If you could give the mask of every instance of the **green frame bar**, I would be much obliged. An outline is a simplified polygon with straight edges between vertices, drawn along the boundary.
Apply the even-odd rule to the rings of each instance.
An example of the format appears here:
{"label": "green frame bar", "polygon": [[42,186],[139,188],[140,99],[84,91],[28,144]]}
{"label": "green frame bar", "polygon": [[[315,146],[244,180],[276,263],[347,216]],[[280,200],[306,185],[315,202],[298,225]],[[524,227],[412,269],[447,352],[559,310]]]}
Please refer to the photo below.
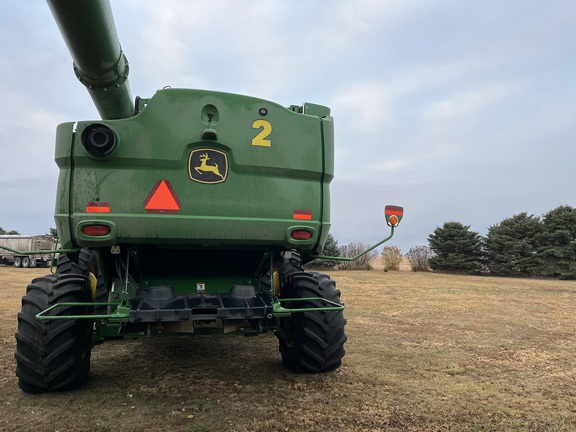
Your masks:
{"label": "green frame bar", "polygon": [[[54,320],[77,319],[89,319],[94,320],[98,319],[121,320],[127,320],[129,316],[129,310],[127,306],[122,307],[121,304],[105,302],[61,302],[53,305],[37,314],[34,318],[41,320]],[[55,309],[61,307],[67,307],[70,306],[117,306],[117,312],[123,309],[127,312],[120,312],[113,314],[103,314],[73,315],[51,316],[47,316],[46,314]]]}
{"label": "green frame bar", "polygon": [[[128,320],[129,316],[129,309],[126,305],[106,302],[63,302],[53,305],[38,313],[35,317],[40,320],[59,320],[76,319],[107,320],[118,322]],[[273,300],[273,316],[279,317],[289,315],[293,313],[317,311],[333,311],[344,310],[345,306],[327,299],[315,297],[309,298],[285,298]],[[76,306],[88,307],[101,306],[117,306],[117,313],[109,314],[64,315],[58,316],[48,316],[47,314],[58,308],[65,307],[73,307]],[[281,302],[289,302],[317,301],[327,305],[322,307],[286,308],[281,305]]]}
{"label": "green frame bar", "polygon": [[[281,316],[294,313],[300,312],[323,311],[333,311],[344,310],[345,306],[341,304],[323,298],[315,297],[310,298],[284,298],[273,301],[273,316]],[[326,304],[331,305],[324,307],[316,307],[294,308],[285,308],[281,306],[281,302],[288,302],[286,301],[294,302],[315,301],[319,301]]]}

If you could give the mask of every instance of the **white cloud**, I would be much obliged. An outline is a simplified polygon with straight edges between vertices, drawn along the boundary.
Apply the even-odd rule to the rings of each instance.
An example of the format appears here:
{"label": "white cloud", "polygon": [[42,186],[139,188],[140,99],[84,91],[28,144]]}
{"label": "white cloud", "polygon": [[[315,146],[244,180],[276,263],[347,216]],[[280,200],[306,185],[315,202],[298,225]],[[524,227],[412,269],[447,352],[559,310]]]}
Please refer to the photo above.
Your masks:
{"label": "white cloud", "polygon": [[400,173],[404,170],[411,165],[411,161],[408,159],[395,158],[397,159],[389,159],[375,163],[367,165],[367,168],[372,170],[379,171],[389,174],[394,175]]}
{"label": "white cloud", "polygon": [[326,13],[329,17],[328,24],[323,30],[326,40],[331,40],[333,45],[356,49],[358,40],[374,37],[374,33],[385,32],[392,27],[400,25],[405,18],[415,13],[420,13],[433,6],[431,2],[421,1],[369,0],[329,2],[330,7],[326,8]]}
{"label": "white cloud", "polygon": [[[436,91],[438,87],[446,85],[485,66],[482,61],[471,59],[433,65],[417,65],[395,70],[391,73],[386,73],[379,81],[363,82],[357,83],[334,96],[331,104],[334,109],[350,117],[357,131],[368,134],[379,132],[384,128],[394,124],[399,111],[397,106],[402,103],[402,99],[420,95],[420,104],[426,98],[428,93]],[[441,101],[439,107],[434,106],[425,113],[426,118],[430,117],[432,111],[442,109],[446,114],[454,104],[463,104],[465,98],[471,99],[474,93],[468,94],[463,93],[456,101]],[[490,91],[493,97],[497,94],[496,87]],[[486,101],[490,95],[483,95]],[[419,105],[414,105],[415,112]],[[475,95],[479,103],[479,95]]]}
{"label": "white cloud", "polygon": [[424,110],[424,119],[429,122],[441,120],[454,119],[460,117],[471,116],[482,110],[494,105],[505,96],[510,93],[510,88],[502,84],[494,84],[479,89],[459,91],[442,100],[433,102]]}
{"label": "white cloud", "polygon": [[332,101],[331,106],[342,115],[346,116],[350,119],[349,123],[352,127],[359,135],[370,134],[379,130],[384,125],[389,125],[392,121],[392,115],[391,106],[393,101],[394,95],[390,87],[382,83],[359,83],[344,93],[336,96]]}

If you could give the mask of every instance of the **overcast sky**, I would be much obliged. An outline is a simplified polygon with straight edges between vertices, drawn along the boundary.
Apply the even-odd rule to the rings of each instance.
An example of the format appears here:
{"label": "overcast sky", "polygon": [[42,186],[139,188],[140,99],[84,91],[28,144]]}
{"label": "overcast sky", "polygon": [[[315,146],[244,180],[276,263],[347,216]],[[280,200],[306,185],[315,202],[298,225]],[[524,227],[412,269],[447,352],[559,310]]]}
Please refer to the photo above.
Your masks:
{"label": "overcast sky", "polygon": [[[382,211],[386,204],[404,205],[405,216],[392,242],[406,252],[410,247],[427,243],[427,236],[446,221],[460,221],[483,235],[490,226],[523,211],[539,216],[564,203],[576,207],[576,1],[563,0],[468,0],[321,0],[209,0],[179,1],[126,0],[112,2],[118,33],[130,65],[130,85],[134,96],[150,97],[163,86],[210,89],[262,97],[286,106],[308,102],[331,106],[336,136],[336,177],[332,184],[332,232],[341,246],[351,241],[376,242],[388,234]],[[55,127],[61,122],[99,118],[86,91],[74,76],[70,57],[47,5],[41,1],[4,1],[0,18],[0,141],[0,227],[26,234],[42,234],[52,228],[57,170],[53,160]]]}

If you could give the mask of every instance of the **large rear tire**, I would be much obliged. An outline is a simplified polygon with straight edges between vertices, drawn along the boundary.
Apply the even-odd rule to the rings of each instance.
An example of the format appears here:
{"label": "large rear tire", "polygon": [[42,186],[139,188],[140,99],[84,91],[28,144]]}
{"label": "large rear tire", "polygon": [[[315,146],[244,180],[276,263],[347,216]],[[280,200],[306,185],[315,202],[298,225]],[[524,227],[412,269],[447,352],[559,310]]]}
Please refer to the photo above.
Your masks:
{"label": "large rear tire", "polygon": [[[18,328],[16,334],[16,374],[19,379],[19,386],[26,393],[36,393],[75,389],[87,381],[90,369],[90,359],[92,343],[92,331],[93,321],[72,319],[56,320],[40,320],[35,317],[38,313],[57,303],[68,302],[82,302],[91,301],[87,278],[78,274],[54,274],[34,279],[28,287],[26,295],[22,298],[22,308],[18,316]],[[59,316],[85,314],[87,308],[80,306],[58,308],[54,314]]]}
{"label": "large rear tire", "polygon": [[[91,282],[91,274],[96,285],[91,287],[91,299],[88,301],[99,302],[108,302],[108,293],[101,273],[98,267],[96,252],[86,248],[82,248],[78,254],[76,262],[65,254],[60,254],[57,265],[57,273],[62,274],[80,274],[86,277]],[[98,314],[105,314],[107,310],[107,306],[98,306],[94,308],[94,312]]]}
{"label": "large rear tire", "polygon": [[[300,313],[294,313],[291,317],[280,318],[279,347],[283,363],[288,368],[295,372],[302,373],[321,373],[333,371],[340,367],[345,353],[344,344],[347,339],[344,329],[346,322],[342,310],[336,311],[311,311]],[[317,273],[311,273],[287,269],[283,276],[281,297],[288,298],[302,298],[317,297],[340,303],[340,291],[336,289],[335,282],[326,275]],[[294,303],[290,306],[301,308],[326,306],[321,301],[303,301]]]}

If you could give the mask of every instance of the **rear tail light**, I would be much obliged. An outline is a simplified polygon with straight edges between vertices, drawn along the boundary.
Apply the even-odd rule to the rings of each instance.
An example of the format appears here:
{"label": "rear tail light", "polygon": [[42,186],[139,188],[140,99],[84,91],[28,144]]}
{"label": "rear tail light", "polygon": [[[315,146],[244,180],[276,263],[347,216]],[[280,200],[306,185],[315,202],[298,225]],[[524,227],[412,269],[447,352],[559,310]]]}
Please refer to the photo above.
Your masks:
{"label": "rear tail light", "polygon": [[111,231],[110,227],[102,225],[89,225],[82,227],[82,233],[88,236],[94,236],[96,237],[107,236]]}
{"label": "rear tail light", "polygon": [[295,230],[290,233],[291,239],[303,241],[311,239],[313,235],[312,232],[305,230]]}

